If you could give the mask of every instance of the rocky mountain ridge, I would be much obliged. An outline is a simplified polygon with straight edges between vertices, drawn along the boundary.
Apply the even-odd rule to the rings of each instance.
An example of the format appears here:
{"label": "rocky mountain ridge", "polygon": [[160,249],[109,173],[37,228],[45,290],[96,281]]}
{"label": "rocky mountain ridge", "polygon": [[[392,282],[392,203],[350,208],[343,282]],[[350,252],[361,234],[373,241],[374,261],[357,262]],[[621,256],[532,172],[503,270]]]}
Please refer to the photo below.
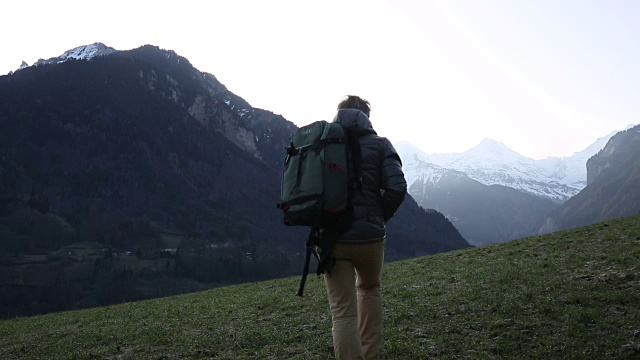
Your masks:
{"label": "rocky mountain ridge", "polygon": [[547,233],[640,213],[640,149],[640,125],[639,125],[620,132],[613,136],[604,148],[587,161],[588,185],[573,197],[549,214],[540,229],[541,234]]}
{"label": "rocky mountain ridge", "polygon": [[[116,50],[99,42],[81,46],[65,51],[62,55],[47,59],[40,59],[31,66],[39,66],[47,64],[59,64],[71,59],[78,60],[89,60],[96,57],[108,55],[116,52]],[[27,63],[23,61],[19,69],[20,70],[29,67]]]}

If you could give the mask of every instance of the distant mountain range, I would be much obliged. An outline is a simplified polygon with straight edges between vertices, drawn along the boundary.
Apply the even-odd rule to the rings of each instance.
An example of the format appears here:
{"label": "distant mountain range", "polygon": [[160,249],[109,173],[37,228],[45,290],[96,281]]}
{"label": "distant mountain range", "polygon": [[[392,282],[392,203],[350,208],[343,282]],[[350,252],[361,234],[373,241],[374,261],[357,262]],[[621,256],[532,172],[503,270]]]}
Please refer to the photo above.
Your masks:
{"label": "distant mountain range", "polygon": [[401,155],[407,180],[410,185],[410,192],[422,207],[438,209],[449,218],[472,245],[482,245],[536,235],[550,212],[582,190],[587,184],[587,160],[601,150],[615,132],[597,140],[587,148],[568,157],[553,157],[542,160],[529,159],[511,150],[501,143],[487,138],[477,146],[463,153],[441,154],[426,154],[406,141],[395,145]]}
{"label": "distant mountain range", "polygon": [[[534,160],[523,156],[508,148],[504,144],[487,138],[474,148],[461,153],[435,154],[426,154],[407,142],[398,143],[397,147],[404,158],[416,157],[422,161],[437,165],[443,168],[455,170],[465,173],[469,177],[486,185],[502,185],[526,192],[538,197],[546,198],[560,204],[576,194],[587,185],[586,161],[604,147],[607,142],[617,132],[613,132],[598,139],[585,149],[568,157],[552,157],[541,160]],[[421,175],[408,170],[407,177],[412,180]]]}
{"label": "distant mountain range", "polygon": [[[436,209],[449,218],[467,240],[474,245],[483,245],[516,239],[536,233],[547,213],[557,206],[554,202],[502,185],[486,185],[468,176],[461,171],[444,168],[424,161],[414,154],[414,156],[401,155],[403,160],[403,167],[410,185],[409,192],[422,207]],[[401,153],[407,150],[406,145],[402,148]]]}

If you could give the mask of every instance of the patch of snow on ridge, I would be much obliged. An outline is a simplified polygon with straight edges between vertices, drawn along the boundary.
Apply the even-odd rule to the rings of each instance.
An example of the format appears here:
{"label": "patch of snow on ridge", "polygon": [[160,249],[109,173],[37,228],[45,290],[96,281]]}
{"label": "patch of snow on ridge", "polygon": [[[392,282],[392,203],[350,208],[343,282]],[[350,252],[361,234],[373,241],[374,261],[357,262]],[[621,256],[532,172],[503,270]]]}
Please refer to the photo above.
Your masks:
{"label": "patch of snow on ridge", "polygon": [[[442,178],[445,172],[450,171],[439,166],[425,161],[421,157],[422,153],[411,145],[412,144],[402,142],[398,144],[396,147],[399,154],[400,154],[403,165],[403,169],[407,183],[410,186],[417,181],[419,181],[424,184],[430,183],[433,184],[437,184]],[[418,151],[412,153],[412,149]]]}
{"label": "patch of snow on ridge", "polygon": [[100,43],[95,43],[90,45],[82,46],[78,47],[70,50],[64,53],[60,58],[65,60],[71,58],[78,60],[83,60],[90,59],[94,57],[108,54],[116,50],[111,49],[111,51],[104,45]]}
{"label": "patch of snow on ridge", "polygon": [[37,66],[47,64],[57,64],[62,63],[70,59],[81,60],[89,60],[96,57],[108,55],[118,51],[101,43],[97,42],[89,45],[80,46],[67,51],[61,55],[47,60],[41,59],[32,65]]}
{"label": "patch of snow on ridge", "polygon": [[442,178],[444,169],[436,165],[431,164],[427,163],[417,160],[417,161],[408,163],[405,167],[406,170],[409,175],[408,175],[406,180],[408,184],[412,184],[416,181],[420,180],[419,181],[424,184],[429,183],[436,184]]}

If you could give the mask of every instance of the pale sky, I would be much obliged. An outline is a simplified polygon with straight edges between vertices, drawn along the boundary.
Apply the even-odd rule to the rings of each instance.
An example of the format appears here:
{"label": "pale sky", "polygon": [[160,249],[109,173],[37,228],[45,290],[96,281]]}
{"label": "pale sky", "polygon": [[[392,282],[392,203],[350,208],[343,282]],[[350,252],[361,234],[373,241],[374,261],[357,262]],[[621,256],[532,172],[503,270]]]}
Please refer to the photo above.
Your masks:
{"label": "pale sky", "polygon": [[367,0],[281,1],[277,0],[173,1],[112,0],[108,2],[34,0],[27,2],[5,1],[0,4],[0,74],[7,74],[25,61],[30,65],[40,58],[51,58],[77,46],[100,42],[122,51],[149,44],[174,51],[188,59],[198,69],[215,75],[228,89],[248,101],[252,106],[270,110],[301,126],[316,120],[332,120],[337,104],[345,94],[357,94],[372,102],[371,120],[378,133],[394,141],[407,140],[428,153],[461,152],[477,145],[483,138],[491,138],[528,157],[539,159],[551,156],[567,156],[592,144],[597,138],[640,122],[640,1],[630,0]]}

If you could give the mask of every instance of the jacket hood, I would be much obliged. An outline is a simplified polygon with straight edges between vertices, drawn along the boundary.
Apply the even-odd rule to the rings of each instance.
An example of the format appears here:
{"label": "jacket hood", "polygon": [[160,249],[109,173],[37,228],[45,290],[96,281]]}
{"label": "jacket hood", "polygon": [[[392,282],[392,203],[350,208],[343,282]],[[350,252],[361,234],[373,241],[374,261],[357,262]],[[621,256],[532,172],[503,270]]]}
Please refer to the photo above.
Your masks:
{"label": "jacket hood", "polygon": [[371,134],[376,134],[369,119],[364,112],[356,109],[339,109],[333,121],[334,123],[339,123],[344,127],[349,130],[357,136],[361,136]]}

